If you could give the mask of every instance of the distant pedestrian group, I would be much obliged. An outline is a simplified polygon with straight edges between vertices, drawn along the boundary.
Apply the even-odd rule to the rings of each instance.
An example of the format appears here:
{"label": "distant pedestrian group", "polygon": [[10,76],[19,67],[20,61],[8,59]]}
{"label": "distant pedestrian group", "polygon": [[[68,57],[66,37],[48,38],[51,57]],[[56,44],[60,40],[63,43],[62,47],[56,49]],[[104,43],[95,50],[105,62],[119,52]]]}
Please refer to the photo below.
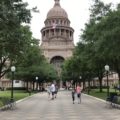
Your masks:
{"label": "distant pedestrian group", "polygon": [[82,89],[80,85],[76,85],[78,86],[72,90],[72,100],[74,105],[75,101],[75,95],[77,95],[77,100],[79,105],[81,102],[81,93]]}

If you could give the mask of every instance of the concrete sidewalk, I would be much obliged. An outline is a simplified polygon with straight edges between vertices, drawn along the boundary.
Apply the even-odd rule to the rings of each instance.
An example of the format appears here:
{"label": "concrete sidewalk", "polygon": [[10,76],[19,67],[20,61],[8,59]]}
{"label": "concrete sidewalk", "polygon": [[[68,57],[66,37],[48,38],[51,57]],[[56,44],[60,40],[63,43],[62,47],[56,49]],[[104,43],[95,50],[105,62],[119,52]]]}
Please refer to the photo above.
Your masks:
{"label": "concrete sidewalk", "polygon": [[17,106],[16,110],[10,110],[2,112],[0,112],[0,120],[119,120],[120,118],[120,110],[112,108],[113,109],[106,107],[106,103],[97,99],[94,98],[86,95],[82,95],[82,103],[80,104],[78,104],[76,100],[75,104],[72,104],[71,92],[67,91],[62,91],[58,93],[58,97],[54,100],[52,100],[48,99],[47,93],[39,93],[34,95],[28,99],[26,99],[18,103],[17,102]]}

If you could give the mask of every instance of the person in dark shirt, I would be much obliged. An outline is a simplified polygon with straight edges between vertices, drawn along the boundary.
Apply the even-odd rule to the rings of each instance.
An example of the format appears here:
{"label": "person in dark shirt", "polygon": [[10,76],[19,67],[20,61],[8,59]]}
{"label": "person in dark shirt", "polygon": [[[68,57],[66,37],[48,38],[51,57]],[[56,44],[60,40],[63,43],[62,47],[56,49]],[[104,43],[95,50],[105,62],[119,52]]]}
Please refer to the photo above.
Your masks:
{"label": "person in dark shirt", "polygon": [[72,99],[74,105],[75,97],[75,89],[73,89],[72,92]]}
{"label": "person in dark shirt", "polygon": [[58,89],[58,85],[55,85],[55,99],[57,97]]}

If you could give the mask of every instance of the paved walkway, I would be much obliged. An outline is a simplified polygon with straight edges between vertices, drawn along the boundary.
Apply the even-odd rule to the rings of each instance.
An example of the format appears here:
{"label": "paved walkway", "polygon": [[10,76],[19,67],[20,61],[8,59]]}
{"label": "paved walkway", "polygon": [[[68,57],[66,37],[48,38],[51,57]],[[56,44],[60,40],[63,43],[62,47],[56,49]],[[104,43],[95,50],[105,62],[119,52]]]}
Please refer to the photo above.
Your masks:
{"label": "paved walkway", "polygon": [[106,103],[86,95],[82,95],[82,103],[80,104],[78,104],[76,100],[75,104],[72,104],[71,97],[71,92],[65,91],[63,91],[58,93],[58,98],[57,98],[54,100],[49,100],[47,94],[48,93],[39,93],[31,97],[30,98],[18,103],[17,106],[16,110],[10,110],[2,112],[0,112],[0,120],[120,120],[120,110],[112,108],[113,109],[106,107]]}

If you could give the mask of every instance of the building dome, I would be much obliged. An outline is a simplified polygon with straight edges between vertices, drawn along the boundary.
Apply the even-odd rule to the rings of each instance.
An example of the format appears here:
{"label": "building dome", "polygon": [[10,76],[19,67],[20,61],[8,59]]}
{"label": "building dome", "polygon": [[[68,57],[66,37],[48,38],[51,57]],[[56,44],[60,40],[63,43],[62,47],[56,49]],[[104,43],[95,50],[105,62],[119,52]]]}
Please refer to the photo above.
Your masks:
{"label": "building dome", "polygon": [[55,17],[59,18],[57,17],[64,18],[68,18],[68,16],[65,10],[62,8],[61,7],[59,1],[61,0],[55,0],[55,3],[53,8],[49,10],[48,14],[47,15],[47,19],[52,18],[57,18]]}

